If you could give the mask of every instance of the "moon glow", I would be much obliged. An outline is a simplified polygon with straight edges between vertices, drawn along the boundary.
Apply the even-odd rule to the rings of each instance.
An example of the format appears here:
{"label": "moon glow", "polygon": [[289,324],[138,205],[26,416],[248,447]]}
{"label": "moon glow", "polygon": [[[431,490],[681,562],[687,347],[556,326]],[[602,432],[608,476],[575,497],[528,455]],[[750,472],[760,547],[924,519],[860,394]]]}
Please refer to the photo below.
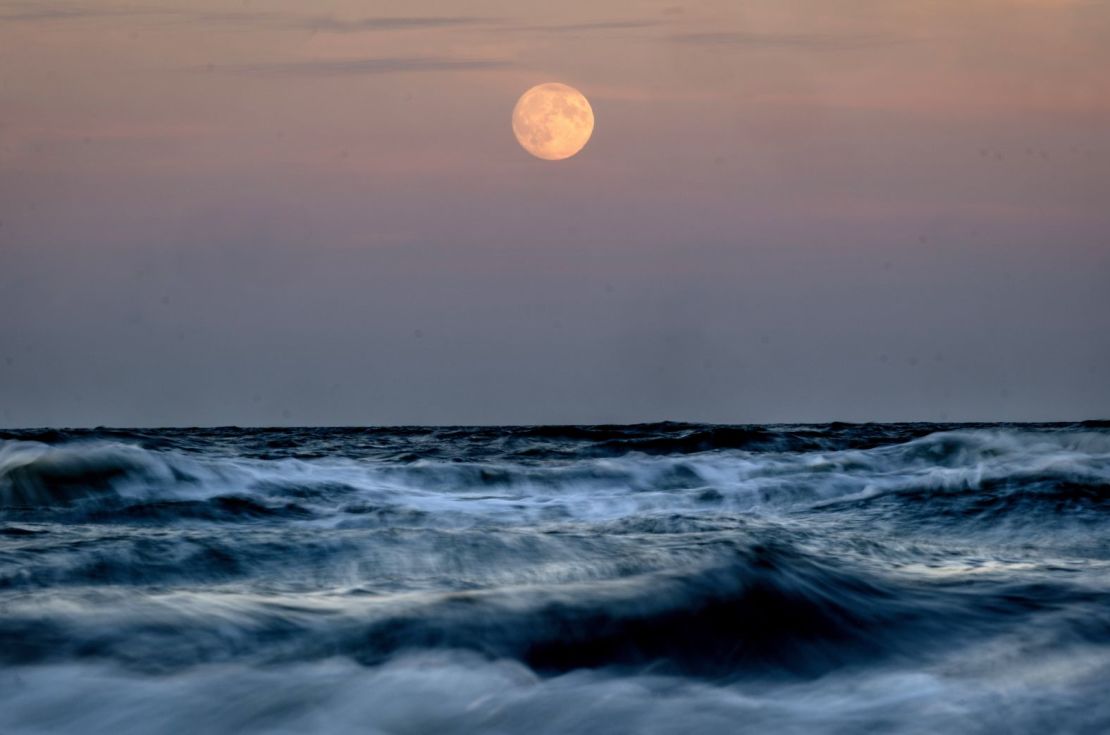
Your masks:
{"label": "moon glow", "polygon": [[521,146],[534,156],[546,160],[559,160],[568,158],[579,152],[590,139],[594,126],[594,117],[592,109],[586,97],[572,87],[561,83],[551,82],[532,87],[521,96],[513,110],[512,121],[513,132]]}

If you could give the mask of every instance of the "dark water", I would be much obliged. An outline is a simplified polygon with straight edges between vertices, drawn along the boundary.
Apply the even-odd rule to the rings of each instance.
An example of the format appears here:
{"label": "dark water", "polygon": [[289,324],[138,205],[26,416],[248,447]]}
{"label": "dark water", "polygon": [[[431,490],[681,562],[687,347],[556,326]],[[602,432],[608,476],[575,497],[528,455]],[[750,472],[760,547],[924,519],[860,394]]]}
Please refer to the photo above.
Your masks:
{"label": "dark water", "polygon": [[940,425],[712,426],[665,424],[628,427],[99,431],[0,431],[0,733],[478,732],[1103,733],[1110,724],[1110,423],[1067,425]]}

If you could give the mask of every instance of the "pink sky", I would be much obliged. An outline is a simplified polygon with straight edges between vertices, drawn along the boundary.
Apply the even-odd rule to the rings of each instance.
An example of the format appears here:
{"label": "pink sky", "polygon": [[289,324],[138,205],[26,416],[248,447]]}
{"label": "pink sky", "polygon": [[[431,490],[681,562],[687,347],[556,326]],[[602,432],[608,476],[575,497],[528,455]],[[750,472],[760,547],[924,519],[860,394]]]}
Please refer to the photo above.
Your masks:
{"label": "pink sky", "polygon": [[[663,418],[723,421],[927,418],[1080,418],[1110,411],[1110,168],[1110,5],[1083,0],[771,0],[759,2],[567,2],[554,7],[501,2],[213,2],[0,2],[0,423],[323,423],[617,421]],[[589,146],[573,160],[547,164],[525,154],[513,141],[508,116],[520,92],[541,81],[569,82],[589,96],[598,124]]]}

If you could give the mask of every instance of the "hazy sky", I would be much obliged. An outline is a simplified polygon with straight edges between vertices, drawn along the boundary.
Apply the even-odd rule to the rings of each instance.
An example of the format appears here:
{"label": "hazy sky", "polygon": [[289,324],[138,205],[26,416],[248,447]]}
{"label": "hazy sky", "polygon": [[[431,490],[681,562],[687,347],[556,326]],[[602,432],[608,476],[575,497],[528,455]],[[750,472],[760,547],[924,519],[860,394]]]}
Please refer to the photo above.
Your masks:
{"label": "hazy sky", "polygon": [[[0,1],[0,426],[615,422],[667,419],[724,422],[848,420],[1077,419],[1110,415],[1110,3],[1093,0],[788,0],[495,2],[164,0]],[[509,113],[523,90],[542,81],[565,81],[588,95],[596,116],[595,136],[575,159],[545,163],[526,154],[512,138]]]}

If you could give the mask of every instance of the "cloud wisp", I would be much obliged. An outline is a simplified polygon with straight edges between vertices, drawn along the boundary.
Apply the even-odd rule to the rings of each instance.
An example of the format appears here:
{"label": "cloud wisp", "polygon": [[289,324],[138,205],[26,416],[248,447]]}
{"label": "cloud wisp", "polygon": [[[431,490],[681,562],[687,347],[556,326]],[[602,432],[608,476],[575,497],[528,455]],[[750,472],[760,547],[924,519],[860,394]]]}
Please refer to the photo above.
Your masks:
{"label": "cloud wisp", "polygon": [[878,34],[835,35],[829,34],[755,33],[751,32],[693,32],[670,35],[670,40],[681,44],[722,47],[781,48],[823,50],[846,50],[875,47],[903,43],[906,39],[890,35]]}
{"label": "cloud wisp", "polygon": [[349,59],[328,59],[207,66],[202,70],[241,74],[253,74],[271,76],[342,76],[430,72],[492,70],[508,68],[514,65],[510,60],[500,59],[436,57],[425,56],[421,57],[380,57]]}
{"label": "cloud wisp", "polygon": [[165,16],[174,12],[148,8],[114,7],[91,7],[83,5],[17,2],[0,3],[0,22],[42,22],[80,20],[102,18],[116,18],[130,16],[138,17],[145,16]]}
{"label": "cloud wisp", "polygon": [[94,7],[64,3],[37,3],[16,2],[0,4],[0,20],[16,22],[90,20],[100,18],[141,17],[159,17],[180,22],[217,25],[251,26],[262,29],[276,29],[334,33],[347,33],[465,28],[482,28],[524,32],[569,34],[611,30],[633,30],[660,26],[658,21],[626,20],[606,20],[556,24],[514,24],[512,19],[473,15],[387,16],[373,16],[358,18],[343,18],[327,15],[306,15],[269,11],[198,11],[163,8],[140,8],[129,6],[106,6]]}
{"label": "cloud wisp", "polygon": [[380,16],[346,19],[329,16],[313,16],[268,12],[255,13],[245,12],[207,12],[203,13],[190,13],[184,16],[189,22],[217,24],[252,25],[259,27],[319,32],[346,33],[416,30],[426,30],[497,25],[499,19],[480,16]]}
{"label": "cloud wisp", "polygon": [[609,20],[588,22],[544,25],[540,24],[507,26],[505,30],[545,33],[584,33],[596,31],[615,30],[633,30],[657,27],[661,24],[656,21]]}
{"label": "cloud wisp", "polygon": [[340,33],[359,32],[416,30],[500,24],[501,19],[479,16],[378,16],[348,19],[320,15],[316,16],[267,11],[260,12],[238,11],[199,11],[164,8],[102,5],[98,7],[65,3],[42,3],[10,2],[0,4],[0,20],[7,22],[41,22],[93,20],[103,18],[152,17],[181,22],[218,25],[253,26],[260,28],[319,31]]}

